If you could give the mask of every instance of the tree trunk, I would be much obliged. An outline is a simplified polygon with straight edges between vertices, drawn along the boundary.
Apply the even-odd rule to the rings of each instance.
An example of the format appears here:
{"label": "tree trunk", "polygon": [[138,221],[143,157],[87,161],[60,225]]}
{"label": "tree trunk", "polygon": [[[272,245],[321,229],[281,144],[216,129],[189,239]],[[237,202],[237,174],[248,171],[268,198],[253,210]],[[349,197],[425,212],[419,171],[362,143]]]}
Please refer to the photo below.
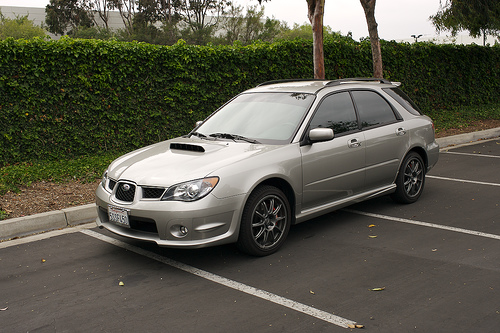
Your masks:
{"label": "tree trunk", "polygon": [[383,78],[383,67],[381,51],[380,40],[378,34],[377,24],[375,18],[375,6],[376,0],[360,0],[361,3],[364,10],[368,28],[371,45],[372,52],[373,66],[373,77],[378,78]]}
{"label": "tree trunk", "polygon": [[324,6],[325,0],[307,0],[308,6],[308,17],[312,25],[313,35],[313,52],[314,74],[314,79],[325,79],[324,55],[323,42],[323,28]]}

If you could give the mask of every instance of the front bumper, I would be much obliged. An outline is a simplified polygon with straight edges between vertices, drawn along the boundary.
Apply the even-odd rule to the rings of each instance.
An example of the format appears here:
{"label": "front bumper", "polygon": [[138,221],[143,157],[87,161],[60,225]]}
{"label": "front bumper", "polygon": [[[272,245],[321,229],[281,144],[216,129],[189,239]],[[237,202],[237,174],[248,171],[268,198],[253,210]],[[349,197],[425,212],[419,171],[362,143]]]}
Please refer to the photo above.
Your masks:
{"label": "front bumper", "polygon": [[[191,248],[197,248],[236,242],[238,237],[241,212],[244,204],[244,195],[237,196],[221,199],[217,198],[211,194],[200,200],[192,202],[165,201],[155,200],[139,200],[127,205],[119,204],[111,201],[111,195],[99,185],[96,191],[97,218],[96,223],[98,227],[106,229],[114,233],[125,237],[147,241],[156,242],[159,246]],[[108,212],[108,205],[127,209],[129,213],[130,228],[119,225],[109,221]],[[188,231],[184,236],[179,233],[180,226]]]}

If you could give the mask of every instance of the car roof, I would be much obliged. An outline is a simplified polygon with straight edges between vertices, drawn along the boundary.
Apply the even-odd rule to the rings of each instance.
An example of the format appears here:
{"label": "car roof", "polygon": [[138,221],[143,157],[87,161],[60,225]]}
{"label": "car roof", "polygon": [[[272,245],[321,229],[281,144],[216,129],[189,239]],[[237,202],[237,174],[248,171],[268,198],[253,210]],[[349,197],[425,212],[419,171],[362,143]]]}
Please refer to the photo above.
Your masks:
{"label": "car roof", "polygon": [[331,87],[349,84],[360,85],[360,84],[367,85],[386,85],[399,86],[400,82],[392,82],[386,79],[370,78],[345,78],[347,79],[329,80],[299,79],[297,80],[280,80],[264,82],[256,87],[248,90],[245,92],[285,92],[306,93],[315,94],[326,87]]}

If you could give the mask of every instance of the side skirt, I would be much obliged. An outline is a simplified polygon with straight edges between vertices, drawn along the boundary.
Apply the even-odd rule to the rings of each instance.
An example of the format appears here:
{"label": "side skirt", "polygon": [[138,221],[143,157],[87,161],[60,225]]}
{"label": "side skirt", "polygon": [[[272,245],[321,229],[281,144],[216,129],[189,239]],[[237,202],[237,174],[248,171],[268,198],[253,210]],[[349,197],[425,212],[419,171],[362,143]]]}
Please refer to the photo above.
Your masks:
{"label": "side skirt", "polygon": [[391,185],[375,189],[352,196],[343,199],[328,203],[302,211],[296,215],[295,224],[297,224],[327,213],[357,203],[370,199],[385,195],[392,193],[396,190],[396,184],[391,184]]}

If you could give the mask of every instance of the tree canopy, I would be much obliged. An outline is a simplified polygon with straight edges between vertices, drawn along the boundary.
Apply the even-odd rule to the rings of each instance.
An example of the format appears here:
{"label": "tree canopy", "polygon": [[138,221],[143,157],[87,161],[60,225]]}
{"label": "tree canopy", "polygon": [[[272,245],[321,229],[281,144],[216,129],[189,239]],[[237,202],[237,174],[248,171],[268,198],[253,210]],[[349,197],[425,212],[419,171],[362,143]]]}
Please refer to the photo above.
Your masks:
{"label": "tree canopy", "polygon": [[18,16],[13,19],[4,17],[0,11],[0,40],[6,39],[8,37],[12,37],[15,39],[30,39],[34,37],[42,37],[46,36],[46,32],[43,28],[34,25],[33,21],[28,19],[28,15],[24,16]]}
{"label": "tree canopy", "polygon": [[[50,4],[46,8],[46,24],[49,31],[61,35],[66,34],[71,37],[108,39],[113,38],[124,41],[130,41],[134,40],[156,44],[172,45],[180,39],[184,40],[189,44],[204,45],[208,43],[223,44],[232,44],[235,40],[247,45],[257,40],[270,42],[278,38],[285,31],[290,30],[285,24],[275,19],[265,17],[263,7],[253,6],[246,7],[246,14],[243,7],[234,5],[231,0],[50,0]],[[123,24],[122,29],[111,29],[108,25],[111,11],[118,12]]]}
{"label": "tree canopy", "polygon": [[92,20],[87,9],[84,5],[84,2],[79,0],[50,0],[50,4],[46,6],[46,23],[49,31],[55,34],[64,34],[67,30],[73,31],[80,27],[90,27],[92,24]]}
{"label": "tree canopy", "polygon": [[444,3],[440,1],[441,8],[436,14],[430,17],[431,21],[436,28],[438,32],[443,31],[449,31],[454,35],[461,31],[468,31],[471,37],[477,37],[483,36],[483,45],[487,35],[500,36],[500,0],[446,0]]}

